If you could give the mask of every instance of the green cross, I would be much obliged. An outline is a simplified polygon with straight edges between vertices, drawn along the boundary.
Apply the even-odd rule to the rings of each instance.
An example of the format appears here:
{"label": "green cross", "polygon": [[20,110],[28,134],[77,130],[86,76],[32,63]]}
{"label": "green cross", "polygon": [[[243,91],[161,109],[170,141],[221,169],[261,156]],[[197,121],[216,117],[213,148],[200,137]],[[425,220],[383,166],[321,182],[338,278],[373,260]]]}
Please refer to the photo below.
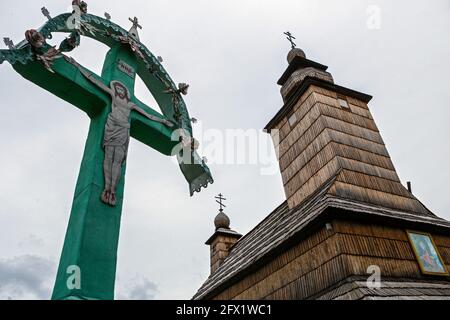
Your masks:
{"label": "green cross", "polygon": [[[181,170],[189,184],[191,196],[213,181],[210,171],[195,150],[195,141],[190,134],[192,130],[188,112],[180,95],[188,89],[186,85],[177,90],[171,79],[153,55],[135,38],[130,38],[129,33],[109,20],[84,13],[80,16],[80,29],[74,30],[67,22],[73,18],[70,12],[53,18],[37,31],[28,29],[25,40],[7,50],[0,50],[0,64],[7,60],[18,73],[28,80],[75,106],[88,115],[91,121],[80,171],[77,183],[69,222],[52,299],[93,299],[110,300],[114,298],[117,251],[124,191],[127,146],[129,136],[168,156],[177,156]],[[105,59],[101,76],[97,76],[60,52],[71,52],[79,43],[81,34],[106,44],[111,48]],[[164,114],[160,114],[135,97],[134,90],[137,73],[140,75]],[[58,50],[46,43],[45,39],[50,39],[53,32],[70,33],[70,37],[62,42]]]}
{"label": "green cross", "polygon": [[[55,74],[49,77],[42,77],[46,72],[38,61],[24,65],[15,63],[14,68],[26,78],[70,103],[76,106],[90,117],[91,121],[83,158],[74,196],[70,219],[52,299],[68,299],[72,298],[89,299],[114,299],[114,290],[117,252],[124,188],[125,164],[123,167],[116,194],[117,200],[116,206],[109,206],[100,200],[104,185],[103,162],[105,154],[102,144],[107,117],[111,110],[111,97],[97,86],[87,79],[73,63],[61,58],[56,60],[52,66]],[[164,117],[137,99],[134,95],[137,61],[136,55],[124,44],[111,49],[106,56],[101,77],[92,76],[109,87],[110,81],[118,81],[125,85],[131,93],[131,101],[147,113],[164,120]],[[170,139],[175,129],[151,120],[139,113],[132,111],[130,118],[131,122],[131,136],[152,148],[166,155],[171,155],[172,149],[180,142]],[[74,266],[80,269],[80,288],[73,288],[67,283],[71,281],[70,268]],[[127,66],[126,73],[123,66]]]}

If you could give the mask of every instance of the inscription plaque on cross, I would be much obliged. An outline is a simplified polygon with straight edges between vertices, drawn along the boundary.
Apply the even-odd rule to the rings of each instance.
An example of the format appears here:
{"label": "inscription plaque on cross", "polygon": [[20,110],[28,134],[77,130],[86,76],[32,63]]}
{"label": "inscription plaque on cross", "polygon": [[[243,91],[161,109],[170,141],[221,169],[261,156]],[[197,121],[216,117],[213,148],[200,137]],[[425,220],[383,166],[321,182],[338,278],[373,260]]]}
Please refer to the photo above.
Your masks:
{"label": "inscription plaque on cross", "polygon": [[[109,20],[87,14],[87,3],[73,0],[74,12],[78,12],[77,23],[73,23],[73,12],[52,18],[39,31],[27,30],[26,39],[15,48],[11,41],[5,41],[11,50],[0,50],[0,63],[7,60],[18,73],[27,79],[77,107],[88,115],[91,121],[75,192],[71,213],[52,298],[57,299],[113,299],[117,259],[117,252],[124,193],[126,162],[130,138],[134,138],[167,156],[177,156],[181,170],[189,183],[191,195],[213,181],[207,166],[195,151],[189,115],[180,94],[186,93],[187,85],[177,88],[154,56],[139,41],[136,28],[141,28],[137,19],[131,20],[136,36],[124,30]],[[88,36],[111,47],[104,61],[101,75],[96,75],[65,54],[78,47],[80,36]],[[139,73],[162,110],[161,114],[140,101],[134,94],[135,80]],[[58,49],[47,44],[52,32],[69,32],[70,37],[63,41]]]}

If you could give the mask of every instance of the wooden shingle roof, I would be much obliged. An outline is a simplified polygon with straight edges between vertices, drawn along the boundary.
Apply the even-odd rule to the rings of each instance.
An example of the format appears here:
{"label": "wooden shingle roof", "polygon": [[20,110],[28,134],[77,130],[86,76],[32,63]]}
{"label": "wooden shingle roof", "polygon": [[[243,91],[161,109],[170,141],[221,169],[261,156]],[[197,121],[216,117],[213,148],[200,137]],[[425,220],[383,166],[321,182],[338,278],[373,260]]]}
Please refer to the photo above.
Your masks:
{"label": "wooden shingle roof", "polygon": [[294,209],[290,210],[286,201],[276,209],[265,219],[246,235],[237,242],[221,266],[208,278],[192,299],[207,299],[212,297],[240,279],[259,263],[273,254],[278,249],[291,240],[321,216],[329,208],[357,216],[396,220],[401,222],[432,226],[432,227],[450,229],[450,222],[436,216],[427,210],[426,213],[406,212],[356,201],[331,194],[330,189],[335,182],[336,178],[332,178],[315,193]]}
{"label": "wooden shingle roof", "polygon": [[369,288],[365,279],[354,279],[350,278],[342,283],[340,285],[316,298],[319,300],[426,300],[450,300],[450,284],[437,281],[429,281],[425,282],[417,281],[412,282],[407,280],[403,281],[385,279],[379,288]]}

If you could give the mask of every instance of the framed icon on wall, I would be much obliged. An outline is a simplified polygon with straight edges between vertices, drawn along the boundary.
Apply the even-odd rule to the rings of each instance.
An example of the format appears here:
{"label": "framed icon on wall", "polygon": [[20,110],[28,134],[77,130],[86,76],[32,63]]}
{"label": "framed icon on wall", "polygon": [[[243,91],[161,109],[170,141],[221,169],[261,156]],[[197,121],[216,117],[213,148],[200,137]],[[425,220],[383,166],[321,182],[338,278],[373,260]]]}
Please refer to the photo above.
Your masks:
{"label": "framed icon on wall", "polygon": [[409,240],[414,252],[418,262],[421,270],[423,274],[432,275],[449,275],[447,268],[435,244],[431,235],[427,233],[412,231],[407,231]]}

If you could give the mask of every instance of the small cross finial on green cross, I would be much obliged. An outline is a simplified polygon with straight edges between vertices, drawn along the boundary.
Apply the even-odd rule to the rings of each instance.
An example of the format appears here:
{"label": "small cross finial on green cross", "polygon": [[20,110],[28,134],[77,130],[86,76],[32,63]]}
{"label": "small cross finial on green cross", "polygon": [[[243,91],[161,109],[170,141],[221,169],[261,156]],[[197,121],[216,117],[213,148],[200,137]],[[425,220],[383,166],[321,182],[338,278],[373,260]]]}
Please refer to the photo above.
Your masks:
{"label": "small cross finial on green cross", "polygon": [[7,47],[11,50],[15,49],[14,43],[13,42],[10,38],[6,37],[5,39],[4,37],[4,42]]}
{"label": "small cross finial on green cross", "polygon": [[225,199],[221,193],[219,195],[215,197],[216,201],[220,206],[220,212],[223,212],[223,208],[226,208],[226,205],[224,204],[223,203],[224,200],[228,200],[226,198]]}
{"label": "small cross finial on green cross", "polygon": [[133,28],[138,29],[136,28],[142,29],[142,27],[139,23],[139,21],[137,17],[134,17],[134,19],[129,18],[129,21],[133,23]]}
{"label": "small cross finial on green cross", "polygon": [[291,44],[292,49],[296,48],[296,45],[293,40],[297,40],[296,39],[291,33],[291,32],[288,31],[284,33],[287,37],[288,40]]}
{"label": "small cross finial on green cross", "polygon": [[53,19],[52,18],[50,14],[50,13],[46,7],[42,7],[41,10],[42,14],[49,20]]}

